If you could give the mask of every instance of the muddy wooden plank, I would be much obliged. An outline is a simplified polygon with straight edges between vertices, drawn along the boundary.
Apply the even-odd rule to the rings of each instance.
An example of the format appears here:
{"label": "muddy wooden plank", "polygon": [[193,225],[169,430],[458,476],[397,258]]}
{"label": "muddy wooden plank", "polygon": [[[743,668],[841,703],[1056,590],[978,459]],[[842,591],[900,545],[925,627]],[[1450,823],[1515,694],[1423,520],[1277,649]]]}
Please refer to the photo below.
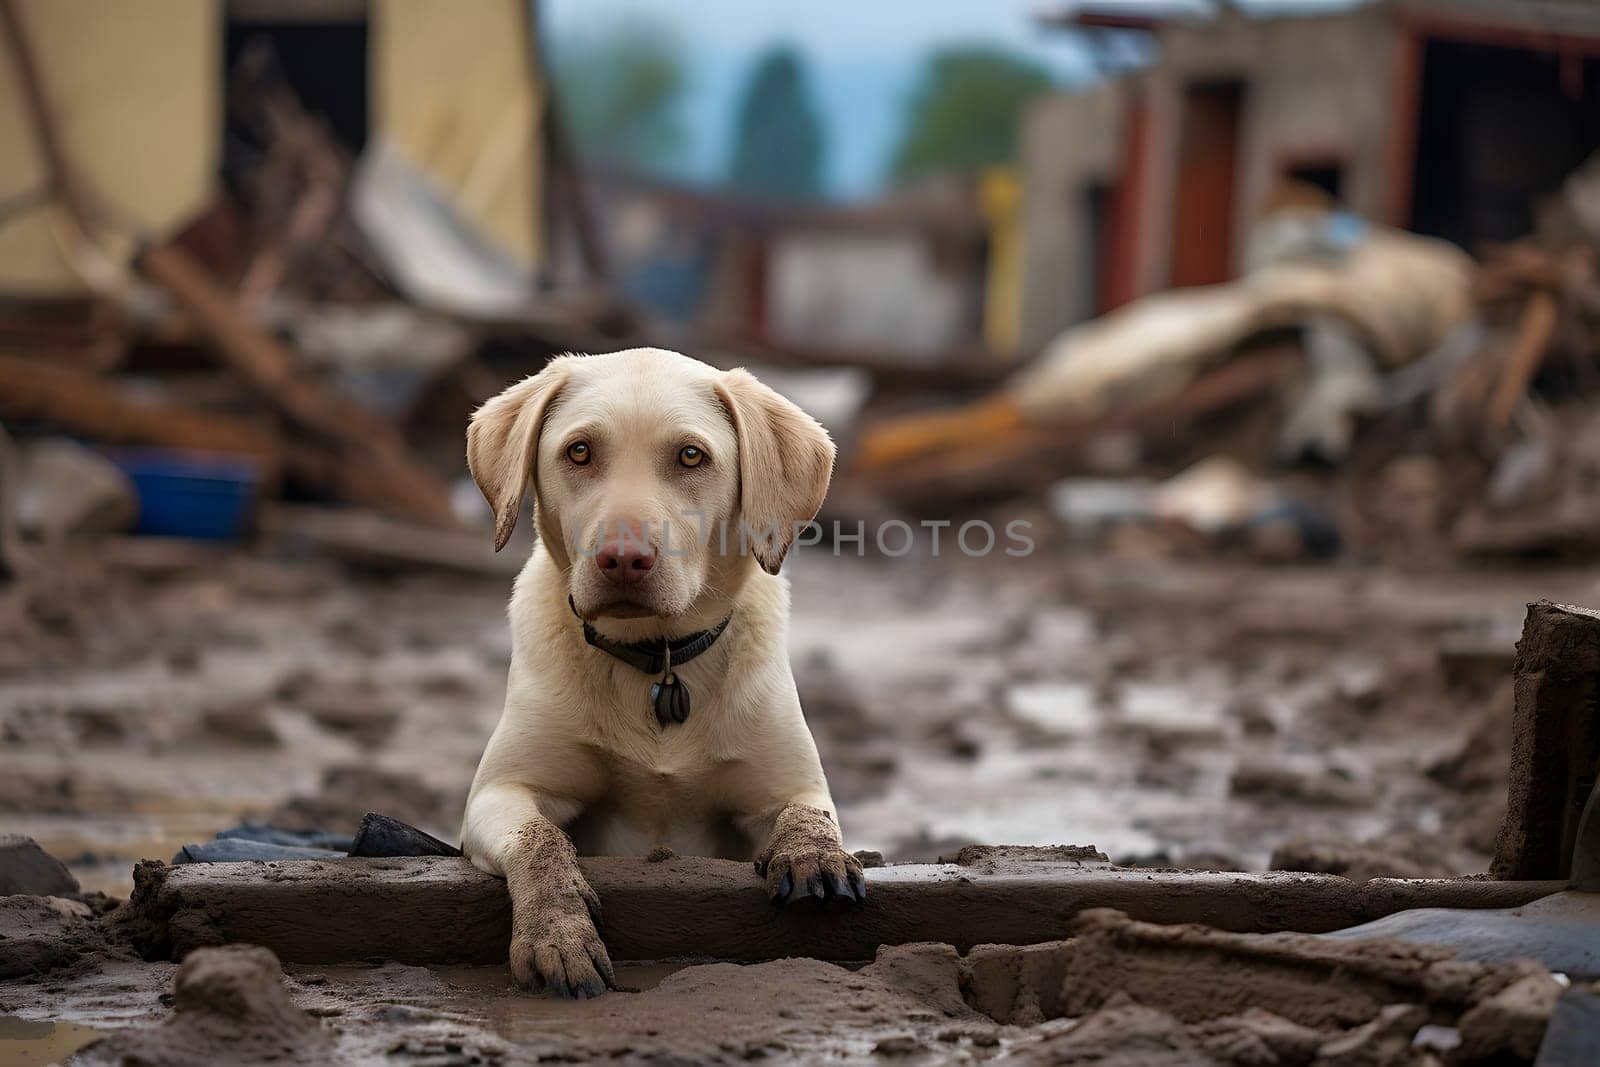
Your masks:
{"label": "muddy wooden plank", "polygon": [[[948,502],[953,496],[979,498],[1041,490],[1073,467],[1078,452],[1091,440],[1109,434],[1158,435],[1169,440],[1201,420],[1277,392],[1301,372],[1302,359],[1296,350],[1272,348],[1234,358],[1195,379],[1180,391],[1139,400],[1098,417],[1062,420],[1051,424],[1026,422],[1012,400],[996,398],[953,411],[901,417],[867,432],[855,462],[843,477],[873,485],[891,498],[909,503]],[[982,439],[983,449],[962,448],[962,444]]]}
{"label": "muddy wooden plank", "polygon": [[234,453],[249,456],[264,464],[269,475],[284,463],[287,449],[278,433],[268,423],[201,411],[169,402],[131,399],[113,381],[80,370],[28,360],[0,356],[0,419],[40,420],[100,442]]}
{"label": "muddy wooden plank", "polygon": [[1490,871],[1499,879],[1566,879],[1570,874],[1573,847],[1581,815],[1600,768],[1600,612],[1541,601],[1529,606],[1514,665],[1515,704],[1512,723],[1513,743],[1507,806]]}
{"label": "muddy wooden plank", "polygon": [[[1100,867],[990,873],[954,865],[900,865],[868,870],[869,898],[865,904],[781,909],[770,903],[749,864],[718,860],[587,858],[581,864],[603,902],[605,941],[617,960],[650,960],[698,956],[751,962],[803,955],[835,960],[871,959],[880,945],[941,940],[964,950],[981,943],[1030,944],[1062,938],[1075,917],[1089,908],[1114,908],[1144,922],[1196,922],[1235,932],[1330,931],[1415,907],[1501,908],[1518,906],[1563,888],[1560,883],[1378,879],[1360,884],[1329,875],[1171,872]],[[411,963],[494,962],[506,958],[510,914],[504,884],[460,859],[407,858],[166,866],[148,862],[137,869],[130,913],[144,927],[143,946],[151,955],[179,957],[197,947],[235,941],[266,945],[286,961],[311,963],[384,957]]]}

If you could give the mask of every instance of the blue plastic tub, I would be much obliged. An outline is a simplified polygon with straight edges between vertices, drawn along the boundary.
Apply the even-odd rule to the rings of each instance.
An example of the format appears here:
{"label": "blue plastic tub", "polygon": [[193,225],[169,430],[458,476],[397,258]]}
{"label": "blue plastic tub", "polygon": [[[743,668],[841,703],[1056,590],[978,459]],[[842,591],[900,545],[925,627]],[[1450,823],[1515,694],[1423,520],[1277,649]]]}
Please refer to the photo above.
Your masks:
{"label": "blue plastic tub", "polygon": [[259,481],[259,468],[253,461],[239,456],[155,449],[107,452],[107,457],[129,477],[137,492],[140,508],[135,534],[209,540],[236,539],[244,529]]}

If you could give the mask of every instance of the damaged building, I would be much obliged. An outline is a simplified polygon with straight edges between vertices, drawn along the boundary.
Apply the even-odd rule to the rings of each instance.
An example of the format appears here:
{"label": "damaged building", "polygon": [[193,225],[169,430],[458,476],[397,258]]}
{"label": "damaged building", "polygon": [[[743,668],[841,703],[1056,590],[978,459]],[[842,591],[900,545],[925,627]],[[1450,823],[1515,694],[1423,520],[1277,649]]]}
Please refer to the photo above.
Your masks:
{"label": "damaged building", "polygon": [[1152,40],[1156,57],[1151,65],[1041,103],[1027,118],[1022,136],[1028,237],[1022,333],[1025,346],[1038,346],[1071,325],[1163,288],[1220,283],[1242,272],[1249,230],[1271,207],[1287,179],[1315,186],[1360,217],[1447,239],[1468,249],[1521,237],[1534,229],[1537,204],[1600,145],[1600,10],[1590,4],[1544,0],[1390,0],[1334,14],[1250,16],[1230,7],[1213,19],[1086,7],[1044,19],[1056,31],[1096,35],[1137,33]]}

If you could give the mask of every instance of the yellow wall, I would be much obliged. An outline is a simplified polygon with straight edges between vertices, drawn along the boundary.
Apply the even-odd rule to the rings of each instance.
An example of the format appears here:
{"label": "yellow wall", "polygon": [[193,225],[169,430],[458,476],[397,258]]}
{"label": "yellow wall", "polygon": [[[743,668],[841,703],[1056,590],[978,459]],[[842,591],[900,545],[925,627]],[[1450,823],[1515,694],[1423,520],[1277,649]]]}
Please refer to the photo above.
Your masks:
{"label": "yellow wall", "polygon": [[526,267],[538,264],[542,242],[539,177],[542,155],[535,133],[543,105],[538,77],[530,77],[530,27],[525,0],[376,0],[372,5],[372,126],[448,191],[465,216]]}
{"label": "yellow wall", "polygon": [[[164,234],[203,208],[215,191],[221,124],[221,34],[217,5],[209,0],[16,0],[66,147],[85,187],[136,228]],[[0,218],[0,292],[50,295],[78,292],[85,288],[62,246],[70,231],[48,207],[39,206]],[[0,46],[0,204],[8,204],[45,184],[45,167],[37,151],[10,49]],[[113,251],[126,251],[127,240],[113,241]]]}

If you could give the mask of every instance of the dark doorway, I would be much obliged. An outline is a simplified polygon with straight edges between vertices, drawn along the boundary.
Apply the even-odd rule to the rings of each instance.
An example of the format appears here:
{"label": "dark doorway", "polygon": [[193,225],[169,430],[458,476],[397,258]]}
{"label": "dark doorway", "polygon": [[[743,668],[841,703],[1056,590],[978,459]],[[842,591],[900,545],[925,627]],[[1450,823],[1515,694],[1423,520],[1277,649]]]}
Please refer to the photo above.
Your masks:
{"label": "dark doorway", "polygon": [[364,147],[368,133],[368,29],[365,20],[344,21],[230,21],[226,31],[224,76],[232,72],[241,54],[256,41],[270,45],[276,65],[307,112],[324,117],[337,138],[354,153]]}
{"label": "dark doorway", "polygon": [[1289,163],[1284,169],[1284,175],[1288,180],[1305,184],[1321,190],[1336,202],[1342,201],[1344,172],[1343,164],[1335,159],[1309,159]]}
{"label": "dark doorway", "polygon": [[1081,202],[1085,229],[1084,253],[1087,259],[1081,263],[1080,275],[1086,281],[1086,290],[1073,318],[1103,314],[1112,309],[1108,304],[1109,285],[1108,266],[1112,261],[1112,218],[1115,192],[1111,182],[1090,180],[1083,189]]}
{"label": "dark doorway", "polygon": [[1237,163],[1244,87],[1239,81],[1197,83],[1188,87],[1183,98],[1171,262],[1171,282],[1174,287],[1210,284],[1226,281],[1231,275]]}
{"label": "dark doorway", "polygon": [[1470,249],[1481,242],[1512,240],[1531,232],[1537,200],[1555,191],[1565,177],[1600,146],[1600,63],[1592,58],[1432,39],[1425,44],[1411,215],[1413,229],[1448,239]]}

